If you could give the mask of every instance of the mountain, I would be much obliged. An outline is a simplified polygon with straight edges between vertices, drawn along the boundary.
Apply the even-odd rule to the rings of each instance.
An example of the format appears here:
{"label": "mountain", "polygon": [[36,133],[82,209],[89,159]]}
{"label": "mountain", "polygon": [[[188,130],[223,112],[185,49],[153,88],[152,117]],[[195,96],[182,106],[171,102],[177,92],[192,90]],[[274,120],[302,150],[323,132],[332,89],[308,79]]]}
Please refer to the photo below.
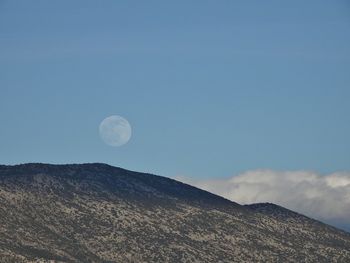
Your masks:
{"label": "mountain", "polygon": [[42,164],[27,164],[11,166],[0,165],[0,262],[243,262],[350,262],[350,234],[312,219],[273,204],[256,204],[243,206],[213,194],[168,178],[154,175],[129,171],[104,164],[87,164],[58,165]]}

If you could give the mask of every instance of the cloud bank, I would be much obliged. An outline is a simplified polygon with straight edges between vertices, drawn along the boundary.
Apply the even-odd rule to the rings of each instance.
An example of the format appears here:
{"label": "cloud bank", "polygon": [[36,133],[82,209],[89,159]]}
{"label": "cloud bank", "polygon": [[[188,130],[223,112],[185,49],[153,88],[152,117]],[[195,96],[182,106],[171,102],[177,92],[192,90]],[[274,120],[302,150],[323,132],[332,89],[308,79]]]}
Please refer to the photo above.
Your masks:
{"label": "cloud bank", "polygon": [[321,175],[317,173],[308,171],[285,171],[263,170],[256,170],[252,171],[248,171],[239,175],[224,179],[217,179],[195,180],[184,177],[178,177],[176,179],[214,193],[241,204],[247,204],[261,202],[269,202],[277,204],[306,215],[337,226],[350,229],[350,172],[338,172],[326,175]]}

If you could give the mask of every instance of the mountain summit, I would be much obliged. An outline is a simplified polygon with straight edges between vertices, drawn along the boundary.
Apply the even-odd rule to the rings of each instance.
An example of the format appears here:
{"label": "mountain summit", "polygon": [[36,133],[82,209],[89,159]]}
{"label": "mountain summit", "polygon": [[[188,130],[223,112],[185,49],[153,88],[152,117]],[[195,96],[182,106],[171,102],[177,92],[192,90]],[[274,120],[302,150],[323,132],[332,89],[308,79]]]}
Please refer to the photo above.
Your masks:
{"label": "mountain summit", "polygon": [[243,206],[213,194],[168,178],[149,174],[134,172],[100,163],[89,164],[54,165],[46,164],[27,164],[11,166],[0,165],[0,262],[101,262],[350,262],[350,234],[276,205],[267,203]]}

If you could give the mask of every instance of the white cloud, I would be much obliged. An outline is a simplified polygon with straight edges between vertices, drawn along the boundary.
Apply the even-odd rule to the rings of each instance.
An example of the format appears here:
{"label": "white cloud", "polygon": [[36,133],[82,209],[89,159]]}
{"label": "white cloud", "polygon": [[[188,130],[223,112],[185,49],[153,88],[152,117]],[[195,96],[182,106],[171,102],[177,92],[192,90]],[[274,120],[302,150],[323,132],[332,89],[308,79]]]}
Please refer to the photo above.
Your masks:
{"label": "white cloud", "polygon": [[196,180],[183,177],[178,177],[176,179],[214,193],[241,204],[247,204],[261,202],[271,202],[277,204],[306,215],[326,222],[344,226],[350,223],[350,172],[341,172],[325,175],[321,175],[317,173],[308,171],[285,171],[263,170],[256,170],[243,173],[237,176],[223,179],[216,179]]}

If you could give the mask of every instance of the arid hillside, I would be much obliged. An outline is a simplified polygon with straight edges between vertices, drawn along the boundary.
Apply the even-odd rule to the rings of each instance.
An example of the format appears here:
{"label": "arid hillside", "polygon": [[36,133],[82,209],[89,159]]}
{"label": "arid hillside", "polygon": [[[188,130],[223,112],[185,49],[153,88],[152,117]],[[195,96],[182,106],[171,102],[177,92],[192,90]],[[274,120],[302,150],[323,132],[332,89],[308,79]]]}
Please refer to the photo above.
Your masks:
{"label": "arid hillside", "polygon": [[350,234],[273,204],[258,204],[243,206],[207,192],[165,177],[129,171],[103,164],[52,165],[46,164],[25,164],[13,166],[0,165],[0,262],[74,262],[328,262],[350,262]]}

